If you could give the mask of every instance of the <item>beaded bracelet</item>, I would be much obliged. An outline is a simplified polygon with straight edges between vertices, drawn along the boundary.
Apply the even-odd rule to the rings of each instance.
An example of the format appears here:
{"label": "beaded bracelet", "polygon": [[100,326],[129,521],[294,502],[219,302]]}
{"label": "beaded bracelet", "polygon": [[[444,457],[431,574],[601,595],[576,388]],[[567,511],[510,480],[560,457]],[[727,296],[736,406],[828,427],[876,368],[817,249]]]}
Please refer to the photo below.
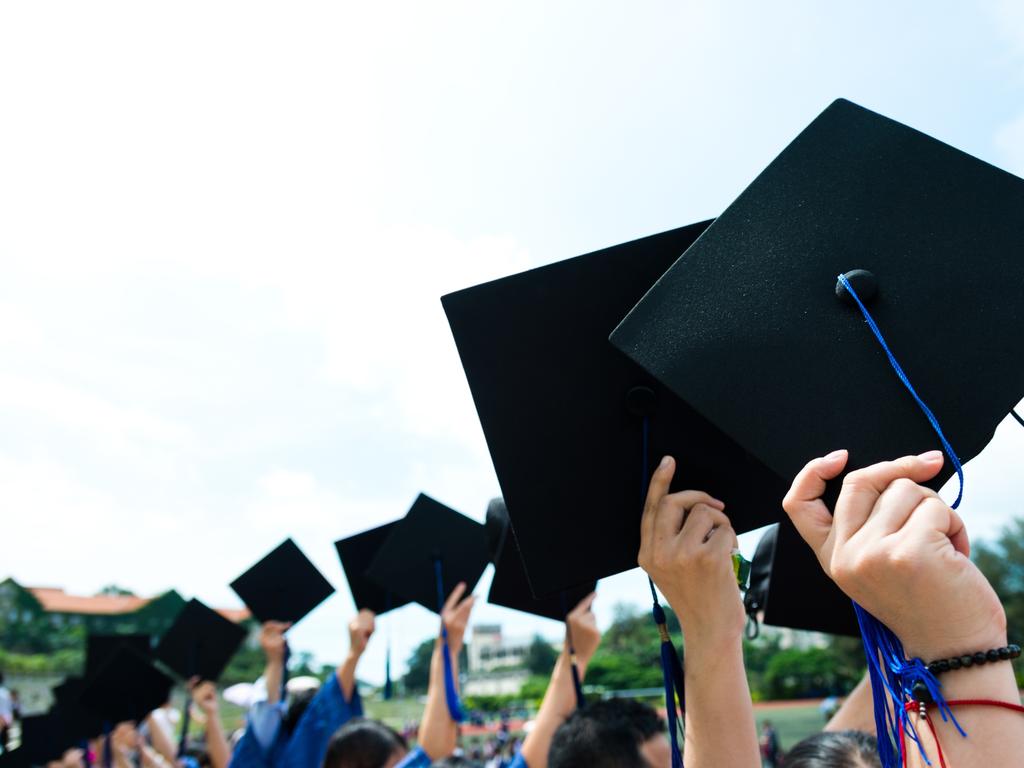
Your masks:
{"label": "beaded bracelet", "polygon": [[934,661],[927,663],[928,670],[934,675],[953,670],[983,665],[987,663],[1012,660],[1021,656],[1022,650],[1018,644],[1011,644],[1003,647]]}

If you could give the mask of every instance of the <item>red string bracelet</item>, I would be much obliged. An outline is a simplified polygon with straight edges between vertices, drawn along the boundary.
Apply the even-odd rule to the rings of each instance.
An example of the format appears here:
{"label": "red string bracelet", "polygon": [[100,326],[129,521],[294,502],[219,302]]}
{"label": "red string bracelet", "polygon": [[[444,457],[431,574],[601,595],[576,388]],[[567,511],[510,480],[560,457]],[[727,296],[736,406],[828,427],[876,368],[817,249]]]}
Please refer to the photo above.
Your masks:
{"label": "red string bracelet", "polygon": [[[906,702],[905,707],[907,712],[917,712],[928,726],[937,747],[940,768],[947,768],[940,742],[932,720],[928,716],[927,711],[928,703],[923,701],[911,701]],[[963,699],[961,700],[947,700],[946,704],[950,707],[985,706],[1000,708],[1024,714],[1024,705],[986,699]],[[899,726],[899,735],[903,757],[902,762],[904,768],[908,767],[908,762],[904,728],[902,719],[898,718]]]}

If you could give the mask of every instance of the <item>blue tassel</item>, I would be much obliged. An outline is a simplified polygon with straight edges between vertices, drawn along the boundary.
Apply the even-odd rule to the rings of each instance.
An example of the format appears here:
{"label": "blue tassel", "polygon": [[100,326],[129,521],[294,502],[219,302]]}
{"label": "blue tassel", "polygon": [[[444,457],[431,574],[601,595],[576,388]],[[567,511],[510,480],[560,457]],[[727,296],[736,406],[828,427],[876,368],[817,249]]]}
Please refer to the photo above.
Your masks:
{"label": "blue tassel", "polygon": [[390,701],[393,696],[393,685],[391,677],[391,653],[390,642],[386,650],[385,671],[385,680],[383,692],[383,697],[385,701]]}
{"label": "blue tassel", "polygon": [[[385,701],[391,700],[393,696],[393,685],[391,675],[391,655],[390,630],[387,634],[387,642],[385,664],[385,681],[383,691],[383,697]],[[390,593],[386,593],[384,614],[391,610],[391,600]]]}
{"label": "blue tassel", "polygon": [[583,692],[581,680],[577,663],[575,647],[568,618],[569,610],[566,599],[566,595],[563,590],[560,594],[560,599],[566,632],[566,643],[569,656],[571,673],[576,701],[578,710],[584,708],[586,703]]}
{"label": "blue tassel", "polygon": [[112,748],[111,728],[109,723],[105,723],[104,728],[103,751],[102,760],[104,768],[112,768],[113,755]]}
{"label": "blue tassel", "polygon": [[[683,768],[682,754],[679,742],[680,724],[682,720],[681,713],[685,711],[684,702],[684,679],[682,663],[668,633],[666,617],[652,580],[648,578],[652,599],[652,615],[661,637],[661,662],[665,694],[665,701],[672,755],[672,768]],[[641,475],[641,507],[645,503],[649,482],[649,417],[645,415],[642,420]]]}
{"label": "blue tassel", "polygon": [[[914,742],[927,765],[931,765],[918,735],[904,707],[905,702],[912,699],[915,686],[924,686],[944,721],[952,722],[962,736],[967,736],[949,708],[941,692],[941,685],[919,657],[908,660],[901,642],[891,630],[855,602],[854,604],[867,660],[872,689],[879,754],[883,768],[901,768],[904,746],[899,737],[900,722],[908,736]],[[932,426],[957,473],[959,484],[958,494],[951,507],[956,510],[963,498],[964,476],[961,462],[946,437],[935,415],[919,395],[888,345],[876,323],[845,275],[840,274],[837,280],[855,301],[870,329],[884,351],[894,371]]]}
{"label": "blue tassel", "polygon": [[668,633],[666,616],[657,598],[652,581],[650,585],[655,599],[652,610],[652,614],[661,636],[661,662],[663,674],[665,701],[672,752],[672,768],[684,768],[679,740],[680,726],[684,709],[684,688],[682,663]]}
{"label": "blue tassel", "polygon": [[[463,722],[464,715],[455,682],[447,629],[442,616],[441,623],[441,631],[443,646],[443,656],[446,702],[450,717],[457,723]],[[439,614],[443,613],[444,599],[444,591],[441,559],[435,559],[435,573],[438,597]]]}

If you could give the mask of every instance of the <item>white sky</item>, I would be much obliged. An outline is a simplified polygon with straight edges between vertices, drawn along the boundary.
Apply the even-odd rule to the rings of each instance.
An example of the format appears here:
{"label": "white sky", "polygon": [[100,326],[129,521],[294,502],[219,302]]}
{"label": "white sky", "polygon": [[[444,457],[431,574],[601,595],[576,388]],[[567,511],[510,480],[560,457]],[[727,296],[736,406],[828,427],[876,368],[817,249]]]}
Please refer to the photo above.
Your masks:
{"label": "white sky", "polygon": [[[331,544],[334,539],[400,516],[420,489],[478,519],[498,489],[438,296],[478,282],[718,214],[797,132],[836,96],[848,97],[1019,174],[1024,172],[1024,6],[1011,0],[974,2],[532,2],[49,2],[9,0],[0,9],[0,574],[88,593],[112,581],[149,595],[172,586],[218,605],[237,603],[226,583],[286,535],[293,535],[340,591],[294,631],[294,645],[328,661],[341,658],[351,601]],[[1024,492],[1019,462],[1024,430],[1005,424],[991,447],[970,467],[964,513],[975,535],[991,535]],[[436,628],[430,613],[411,606],[390,618],[398,660]],[[616,601],[644,602],[643,578],[636,572],[602,582],[599,611],[606,622]],[[502,621],[513,634],[558,631],[557,625],[488,606],[478,609],[477,621]],[[382,677],[383,642],[377,641],[360,673],[373,681]]]}

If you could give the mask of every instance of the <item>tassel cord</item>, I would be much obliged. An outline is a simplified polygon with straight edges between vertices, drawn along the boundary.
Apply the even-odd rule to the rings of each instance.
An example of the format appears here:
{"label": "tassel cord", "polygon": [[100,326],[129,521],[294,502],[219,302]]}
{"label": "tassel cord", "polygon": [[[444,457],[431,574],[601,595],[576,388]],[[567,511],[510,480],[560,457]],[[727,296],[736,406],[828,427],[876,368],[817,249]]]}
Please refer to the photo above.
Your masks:
{"label": "tassel cord", "polygon": [[[854,606],[861,632],[871,680],[879,753],[883,768],[895,768],[906,763],[905,737],[914,741],[926,763],[931,766],[919,736],[904,706],[915,686],[924,686],[938,708],[943,720],[952,720],[961,736],[966,736],[941,694],[941,685],[920,659],[907,659],[901,642],[891,630],[855,602]],[[959,484],[957,496],[951,507],[955,510],[963,499],[964,477],[961,461],[946,437],[936,416],[919,395],[886,341],[877,324],[845,275],[837,276],[840,284],[854,300],[866,323],[885,353],[893,370],[931,425],[955,469]]]}
{"label": "tassel cord", "polygon": [[[660,653],[664,687],[666,711],[671,744],[671,760],[672,768],[683,768],[683,762],[680,741],[684,709],[684,682],[682,662],[668,632],[666,616],[662,607],[653,580],[647,577],[652,598],[652,616],[661,638]],[[649,416],[644,416],[642,420],[641,475],[641,510],[645,501],[650,480],[648,475],[649,461]]]}

